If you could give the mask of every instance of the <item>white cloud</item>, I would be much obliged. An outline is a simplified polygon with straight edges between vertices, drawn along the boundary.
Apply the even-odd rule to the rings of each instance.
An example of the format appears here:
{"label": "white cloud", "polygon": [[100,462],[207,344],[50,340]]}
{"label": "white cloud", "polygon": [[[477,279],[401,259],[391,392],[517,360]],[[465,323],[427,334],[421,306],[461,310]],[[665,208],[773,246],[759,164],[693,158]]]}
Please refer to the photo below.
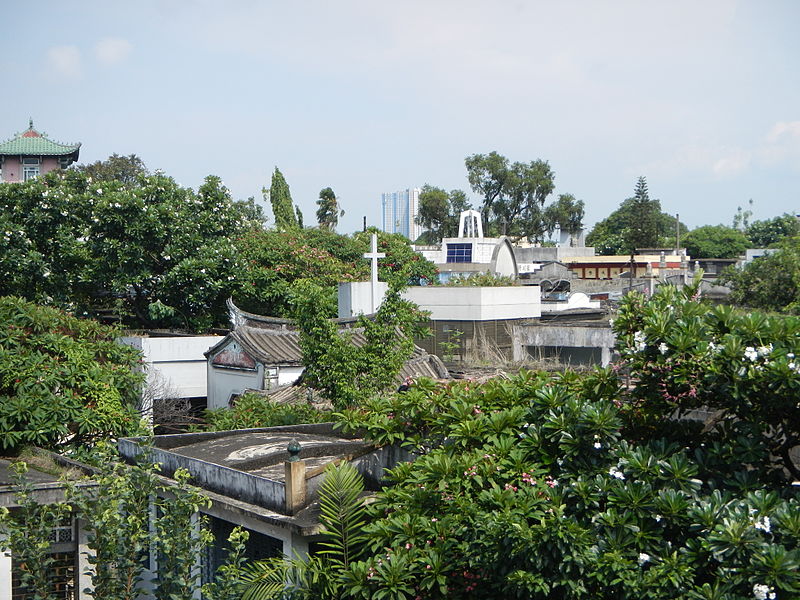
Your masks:
{"label": "white cloud", "polygon": [[100,64],[108,65],[112,65],[120,62],[127,58],[132,49],[132,45],[127,40],[120,38],[104,38],[95,44],[94,51],[95,57]]}
{"label": "white cloud", "polygon": [[73,80],[80,79],[83,75],[80,52],[76,46],[72,45],[52,46],[47,52],[47,64],[52,74],[59,78]]}
{"label": "white cloud", "polygon": [[751,153],[739,148],[735,148],[728,151],[722,156],[715,161],[712,167],[712,171],[716,176],[721,177],[732,175],[745,171],[749,167],[751,160]]}
{"label": "white cloud", "polygon": [[767,136],[767,143],[775,143],[783,139],[790,138],[800,138],[800,121],[793,121],[791,122],[779,122],[775,124]]}

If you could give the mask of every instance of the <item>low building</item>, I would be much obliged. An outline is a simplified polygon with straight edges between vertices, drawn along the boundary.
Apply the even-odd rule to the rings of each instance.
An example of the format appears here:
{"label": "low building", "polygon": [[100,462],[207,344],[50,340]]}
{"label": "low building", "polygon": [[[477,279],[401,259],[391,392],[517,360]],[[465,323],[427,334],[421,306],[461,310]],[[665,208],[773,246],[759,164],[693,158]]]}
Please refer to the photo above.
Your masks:
{"label": "low building", "polygon": [[[208,409],[223,408],[230,406],[231,399],[249,390],[268,390],[296,382],[304,370],[299,332],[290,320],[266,317],[242,311],[229,302],[234,329],[206,352],[207,372]],[[407,377],[448,378],[448,371],[440,359],[416,346],[413,354],[405,363],[398,377],[398,383]],[[362,330],[358,326],[358,318],[343,318],[335,320],[341,331],[350,333],[354,346],[360,347],[367,342]]]}
{"label": "low building", "polygon": [[0,143],[0,182],[15,182],[26,181],[44,174],[56,169],[62,169],[77,161],[81,143],[65,144],[51,140],[44,134],[36,130],[31,119],[27,130],[17,134],[7,141]]}
{"label": "low building", "polygon": [[[201,564],[203,582],[211,581],[226,556],[225,541],[234,527],[241,526],[249,532],[246,555],[250,561],[281,556],[303,556],[313,550],[313,543],[320,539],[318,491],[330,463],[349,461],[363,476],[367,490],[377,490],[382,484],[385,471],[411,458],[410,454],[393,447],[377,447],[357,437],[342,435],[329,423],[218,432],[157,436],[148,450],[149,459],[159,464],[160,474],[170,480],[178,468],[191,472],[192,481],[210,501],[212,505],[199,509],[208,519],[209,528],[215,537],[214,545],[209,548]],[[132,463],[143,450],[141,438],[120,439],[118,445],[122,457]],[[151,572],[159,569],[155,557],[151,557]]]}

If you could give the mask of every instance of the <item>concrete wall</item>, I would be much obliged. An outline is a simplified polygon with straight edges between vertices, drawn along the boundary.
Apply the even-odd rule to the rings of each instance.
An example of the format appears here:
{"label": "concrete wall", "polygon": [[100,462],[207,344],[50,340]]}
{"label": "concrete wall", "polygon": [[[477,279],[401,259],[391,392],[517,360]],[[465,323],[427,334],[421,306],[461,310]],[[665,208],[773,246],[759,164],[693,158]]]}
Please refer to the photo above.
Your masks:
{"label": "concrete wall", "polygon": [[530,355],[527,349],[546,348],[580,348],[584,349],[599,348],[602,367],[610,363],[612,350],[616,340],[615,336],[610,326],[603,324],[593,325],[589,324],[569,325],[562,323],[553,325],[533,324],[521,324],[513,327],[514,337],[513,357],[515,361],[523,361],[528,359]]}
{"label": "concrete wall", "polygon": [[138,336],[125,336],[119,340],[125,344],[139,349],[143,354],[146,366],[147,384],[163,391],[164,395],[184,398],[207,397],[206,360],[204,353],[222,338],[218,336],[152,337]]}
{"label": "concrete wall", "polygon": [[[345,318],[372,313],[372,284],[369,282],[355,282],[339,283],[338,288],[338,318]],[[378,284],[378,297],[376,307],[380,305],[388,289],[388,283],[379,281]]]}
{"label": "concrete wall", "polygon": [[209,360],[206,364],[207,374],[207,409],[228,408],[230,399],[232,394],[240,394],[246,389],[262,389],[264,380],[264,367],[259,362],[255,371],[234,368],[214,367]]}
{"label": "concrete wall", "polygon": [[564,259],[570,259],[578,257],[591,257],[595,256],[595,251],[594,247],[515,247],[515,252],[518,262],[531,263],[553,261],[564,262]]}
{"label": "concrete wall", "polygon": [[403,297],[419,305],[422,310],[431,311],[431,320],[453,320],[472,321],[535,318],[541,316],[540,286],[477,287],[465,286],[420,286],[407,288],[403,293]]}

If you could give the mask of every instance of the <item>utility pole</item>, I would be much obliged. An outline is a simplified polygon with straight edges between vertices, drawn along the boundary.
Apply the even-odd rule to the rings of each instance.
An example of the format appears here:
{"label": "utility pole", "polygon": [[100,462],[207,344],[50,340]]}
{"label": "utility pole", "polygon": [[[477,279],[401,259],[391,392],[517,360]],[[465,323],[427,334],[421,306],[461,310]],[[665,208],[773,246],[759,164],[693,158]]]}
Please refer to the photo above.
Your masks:
{"label": "utility pole", "polygon": [[676,246],[675,251],[677,255],[680,251],[680,228],[679,215],[680,214],[676,213],[676,229],[675,233],[676,237]]}

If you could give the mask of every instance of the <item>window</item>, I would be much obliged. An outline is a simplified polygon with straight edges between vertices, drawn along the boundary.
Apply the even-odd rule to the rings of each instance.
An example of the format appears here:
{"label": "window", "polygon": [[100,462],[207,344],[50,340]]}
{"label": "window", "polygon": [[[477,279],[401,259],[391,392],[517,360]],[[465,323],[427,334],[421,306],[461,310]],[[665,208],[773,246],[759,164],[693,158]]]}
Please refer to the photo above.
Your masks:
{"label": "window", "polygon": [[447,250],[446,263],[468,263],[472,262],[472,243],[454,243],[452,244],[447,244]]}
{"label": "window", "polygon": [[38,158],[23,158],[23,180],[28,182],[28,180],[39,176],[40,172],[40,162]]}

